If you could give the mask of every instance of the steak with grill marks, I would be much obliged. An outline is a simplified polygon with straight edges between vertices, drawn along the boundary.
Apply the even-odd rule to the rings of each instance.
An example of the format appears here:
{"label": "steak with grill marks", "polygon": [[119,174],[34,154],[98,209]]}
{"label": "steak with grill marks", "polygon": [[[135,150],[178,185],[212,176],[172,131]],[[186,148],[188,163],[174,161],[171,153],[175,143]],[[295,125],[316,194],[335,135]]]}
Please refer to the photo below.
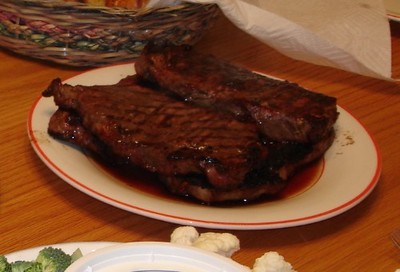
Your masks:
{"label": "steak with grill marks", "polygon": [[73,86],[62,84],[60,80],[54,80],[48,89],[44,92],[44,96],[54,96],[55,102],[62,110],[73,112],[77,116],[69,120],[80,118],[81,126],[87,130],[102,147],[100,153],[110,157],[117,157],[119,161],[135,164],[152,172],[156,172],[163,176],[182,175],[205,175],[212,186],[221,189],[233,188],[244,182],[246,175],[250,172],[260,168],[268,153],[267,148],[260,143],[254,125],[239,122],[222,114],[196,107],[190,107],[181,101],[175,100],[163,94],[135,84],[110,86]]}
{"label": "steak with grill marks", "polygon": [[200,107],[196,107],[138,83],[135,76],[131,76],[114,85],[106,86],[73,86],[61,83],[60,79],[55,79],[43,93],[45,97],[53,96],[58,109],[51,118],[48,129],[49,134],[56,138],[73,143],[98,155],[115,164],[132,165],[158,174],[160,179],[173,194],[190,195],[204,202],[211,203],[231,200],[254,199],[266,194],[275,194],[285,187],[289,178],[301,167],[321,157],[333,141],[333,133],[314,144],[283,142],[272,142],[260,136],[254,123],[241,122],[227,114]]}
{"label": "steak with grill marks", "polygon": [[153,82],[168,92],[172,92],[180,96],[184,99],[203,106],[232,113],[242,121],[248,120],[253,121],[259,126],[260,131],[270,139],[278,141],[316,142],[328,136],[338,116],[335,98],[309,91],[295,84],[266,77],[208,55],[197,53],[184,46],[173,46],[167,47],[148,45],[135,64],[136,73],[144,80]]}

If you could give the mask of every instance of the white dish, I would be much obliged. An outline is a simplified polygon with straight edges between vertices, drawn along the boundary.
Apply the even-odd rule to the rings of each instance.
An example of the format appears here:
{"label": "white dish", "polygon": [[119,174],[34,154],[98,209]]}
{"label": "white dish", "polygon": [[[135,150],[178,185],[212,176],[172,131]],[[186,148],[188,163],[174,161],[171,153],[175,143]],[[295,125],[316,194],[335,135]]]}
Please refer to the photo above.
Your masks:
{"label": "white dish", "polygon": [[120,243],[112,242],[70,242],[72,243],[67,243],[53,244],[44,246],[40,246],[13,252],[5,255],[8,261],[12,262],[20,260],[30,261],[35,260],[40,250],[46,247],[50,246],[55,248],[59,248],[68,254],[72,254],[78,247],[82,251],[83,255],[93,252],[99,249],[115,245]]}
{"label": "white dish", "polygon": [[387,11],[387,15],[389,19],[400,22],[400,1],[398,0],[384,0],[384,4]]}
{"label": "white dish", "polygon": [[123,272],[146,272],[209,272],[247,272],[250,270],[229,258],[210,252],[196,248],[169,243],[153,242],[134,242],[115,245],[103,248],[83,256],[71,265],[65,272],[80,272],[84,271],[97,272],[112,272],[116,271]]}
{"label": "white dish", "polygon": [[[340,116],[336,126],[337,139],[325,155],[322,173],[315,184],[300,194],[289,198],[249,205],[225,207],[213,207],[166,198],[145,192],[128,185],[105,171],[84,154],[81,150],[53,139],[47,133],[47,126],[50,117],[56,109],[52,98],[40,98],[34,103],[28,118],[28,131],[33,148],[46,165],[61,178],[79,190],[101,201],[122,209],[138,214],[160,220],[179,224],[210,228],[225,229],[272,229],[302,225],[324,220],[345,212],[359,203],[372,191],[379,179],[381,168],[381,160],[380,155],[374,142],[362,125],[350,114],[339,107]],[[87,85],[100,84],[112,84],[129,74],[134,74],[134,64],[122,64],[93,70],[69,79],[66,83]]]}
{"label": "white dish", "polygon": [[5,255],[8,261],[11,262],[22,260],[28,261],[35,260],[40,250],[48,246],[62,249],[66,253],[71,254],[78,248],[82,251],[83,256],[71,265],[65,272],[84,271],[102,272],[109,271],[142,271],[146,270],[157,271],[180,271],[201,272],[205,271],[209,272],[216,271],[243,272],[249,270],[243,266],[229,258],[218,255],[214,253],[192,247],[178,245],[165,242],[138,242],[126,243],[104,242],[78,242],[76,243],[65,243],[42,246],[22,250]]}

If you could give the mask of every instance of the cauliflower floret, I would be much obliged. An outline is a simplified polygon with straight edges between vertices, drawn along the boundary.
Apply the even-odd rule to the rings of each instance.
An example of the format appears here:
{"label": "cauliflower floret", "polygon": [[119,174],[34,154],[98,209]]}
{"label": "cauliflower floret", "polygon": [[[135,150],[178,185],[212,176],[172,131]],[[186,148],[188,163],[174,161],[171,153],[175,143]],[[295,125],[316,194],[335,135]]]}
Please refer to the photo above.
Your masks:
{"label": "cauliflower floret", "polygon": [[293,270],[292,265],[284,260],[284,258],[276,252],[271,251],[266,253],[262,256],[256,259],[255,263],[254,264],[252,272],[295,272],[297,271]]}
{"label": "cauliflower floret", "polygon": [[234,253],[240,249],[240,244],[239,240],[235,235],[228,233],[217,233],[209,232],[207,233],[202,233],[199,238],[194,241],[193,246],[199,248],[213,252],[221,255],[227,257],[231,257]]}
{"label": "cauliflower floret", "polygon": [[170,242],[172,243],[190,246],[192,246],[192,245],[197,238],[198,240],[199,234],[195,228],[190,226],[182,226],[184,227],[179,227],[175,229],[172,233],[170,237]]}
{"label": "cauliflower floret", "polygon": [[[216,233],[210,232],[199,234],[195,228],[190,226],[183,226],[175,229],[170,236],[170,242],[178,244],[196,247],[205,250],[230,258],[234,253],[240,249],[240,241],[236,236],[230,233]],[[271,251],[266,253],[262,257],[257,258],[252,269],[245,267],[250,272],[296,272],[290,263],[286,262],[283,257],[276,252]],[[395,272],[400,272],[396,270]]]}
{"label": "cauliflower floret", "polygon": [[170,237],[170,242],[173,243],[195,247],[210,251],[227,257],[231,257],[240,247],[239,245],[240,243],[237,237],[232,234],[228,233],[214,233],[210,232],[201,234],[200,235],[194,227],[188,226],[183,226],[175,229],[172,233]]}

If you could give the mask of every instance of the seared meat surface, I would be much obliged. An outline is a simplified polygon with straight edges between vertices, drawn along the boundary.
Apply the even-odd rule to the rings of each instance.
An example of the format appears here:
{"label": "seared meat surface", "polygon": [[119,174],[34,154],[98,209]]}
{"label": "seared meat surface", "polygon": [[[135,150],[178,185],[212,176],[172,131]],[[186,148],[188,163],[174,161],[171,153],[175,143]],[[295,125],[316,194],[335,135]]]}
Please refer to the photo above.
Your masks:
{"label": "seared meat surface", "polygon": [[[214,187],[222,189],[233,188],[244,182],[247,173],[259,169],[268,154],[267,148],[260,142],[254,125],[239,122],[222,114],[201,108],[191,107],[181,101],[175,100],[163,94],[135,84],[127,86],[78,86],[74,87],[61,84],[60,80],[54,80],[43,95],[48,96],[53,95],[57,105],[65,111],[70,111],[76,115],[68,118],[75,121],[80,119],[82,127],[86,129],[95,140],[103,146],[101,153],[111,157],[116,157],[125,163],[132,163],[150,171],[166,176],[181,175],[205,175]],[[70,135],[65,132],[52,135]],[[75,142],[80,138],[74,135]]]}
{"label": "seared meat surface", "polygon": [[71,86],[55,79],[43,93],[45,97],[53,96],[58,109],[49,121],[48,133],[54,137],[75,144],[98,155],[113,164],[130,165],[158,174],[160,180],[172,193],[180,195],[190,195],[203,202],[212,203],[230,200],[255,199],[263,195],[275,194],[285,187],[289,178],[301,167],[319,158],[332,143],[334,133],[315,144],[271,141],[258,133],[257,128],[254,123],[241,122],[227,114],[192,105],[173,98],[163,93],[139,84],[135,76],[131,76],[112,86]]}
{"label": "seared meat surface", "polygon": [[135,64],[137,75],[126,77],[114,85],[88,86],[63,84],[60,79],[54,79],[43,93],[44,97],[52,97],[58,108],[49,121],[48,133],[55,138],[72,143],[101,157],[110,163],[156,173],[160,182],[173,194],[193,197],[203,202],[212,203],[227,201],[253,200],[265,195],[273,195],[285,188],[290,178],[306,165],[320,158],[331,145],[334,138],[333,126],[338,115],[334,98],[306,90],[295,84],[271,79],[219,60],[214,57],[188,51],[183,47],[168,47],[163,50],[149,46]]}
{"label": "seared meat surface", "polygon": [[162,88],[198,105],[214,108],[219,111],[230,112],[240,120],[245,121],[252,121],[257,124],[261,132],[271,139],[277,141],[315,142],[327,137],[331,130],[338,116],[335,98],[306,90],[295,84],[268,78],[231,64],[220,60],[210,55],[196,53],[183,46],[162,48],[158,46],[149,46],[139,58],[135,65],[136,72],[144,80],[153,82]]}
{"label": "seared meat surface", "polygon": [[263,196],[272,196],[282,191],[287,185],[291,177],[304,167],[320,158],[333,142],[335,133],[331,132],[328,136],[317,143],[313,144],[306,144],[290,142],[278,143],[280,142],[273,142],[265,143],[269,151],[269,156],[265,162],[265,167],[253,172],[247,176],[246,181],[234,189],[226,190],[219,190],[208,185],[203,178],[191,176],[178,176],[160,177],[161,180],[172,193],[179,195],[189,195],[197,199],[207,203],[219,203],[227,201],[240,201],[244,200],[248,201],[258,199]]}

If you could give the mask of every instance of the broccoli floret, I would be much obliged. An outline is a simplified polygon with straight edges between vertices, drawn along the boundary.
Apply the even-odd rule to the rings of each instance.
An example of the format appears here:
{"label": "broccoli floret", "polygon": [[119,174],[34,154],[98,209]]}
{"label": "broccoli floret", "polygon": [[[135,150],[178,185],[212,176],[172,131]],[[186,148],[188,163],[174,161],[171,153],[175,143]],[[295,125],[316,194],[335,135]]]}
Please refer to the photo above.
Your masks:
{"label": "broccoli floret", "polygon": [[11,265],[8,261],[6,257],[4,255],[0,255],[0,272],[11,272]]}
{"label": "broccoli floret", "polygon": [[25,271],[32,266],[33,266],[34,262],[32,261],[24,261],[20,260],[11,263],[11,272],[23,272]]}
{"label": "broccoli floret", "polygon": [[40,263],[36,262],[32,262],[32,265],[23,271],[26,272],[40,272],[44,271],[42,269],[42,265]]}
{"label": "broccoli floret", "polygon": [[36,262],[40,263],[42,267],[42,271],[45,272],[64,272],[69,265],[71,264],[72,260],[71,256],[63,251],[62,249],[50,247],[46,247],[41,250],[38,255],[36,259]]}
{"label": "broccoli floret", "polygon": [[75,261],[83,256],[83,254],[81,250],[79,249],[81,248],[77,248],[71,255],[71,263],[75,262]]}
{"label": "broccoli floret", "polygon": [[0,255],[0,272],[64,272],[71,263],[76,260],[82,256],[82,252],[79,248],[70,255],[64,252],[62,249],[50,247],[46,247],[41,250],[38,254],[36,259],[31,261],[26,261],[20,260],[10,263],[4,255]]}

